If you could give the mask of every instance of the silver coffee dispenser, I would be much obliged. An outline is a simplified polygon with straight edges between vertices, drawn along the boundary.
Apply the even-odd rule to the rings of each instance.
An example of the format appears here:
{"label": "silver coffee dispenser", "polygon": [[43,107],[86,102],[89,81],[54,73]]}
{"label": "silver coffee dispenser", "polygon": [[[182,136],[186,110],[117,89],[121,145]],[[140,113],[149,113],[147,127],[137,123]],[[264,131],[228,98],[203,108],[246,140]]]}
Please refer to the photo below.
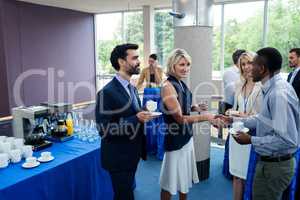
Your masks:
{"label": "silver coffee dispenser", "polygon": [[48,123],[49,109],[44,106],[32,106],[28,107],[17,107],[12,109],[13,119],[13,136],[20,138],[24,138],[26,145],[32,145],[33,151],[38,151],[48,147],[52,145],[52,142],[48,141],[46,137],[48,133]]}
{"label": "silver coffee dispenser", "polygon": [[49,108],[48,108],[44,106],[31,106],[29,107],[17,107],[12,109],[13,121],[13,136],[16,137],[21,138],[25,138],[30,134],[32,134],[35,128],[41,124],[39,123],[43,123],[43,120],[40,119],[46,118],[49,114]]}

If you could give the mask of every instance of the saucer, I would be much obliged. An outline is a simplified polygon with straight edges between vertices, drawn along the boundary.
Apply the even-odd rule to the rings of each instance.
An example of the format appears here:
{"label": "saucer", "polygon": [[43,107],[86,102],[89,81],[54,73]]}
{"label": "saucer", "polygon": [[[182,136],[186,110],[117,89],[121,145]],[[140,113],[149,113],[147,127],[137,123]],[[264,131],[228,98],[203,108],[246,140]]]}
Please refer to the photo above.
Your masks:
{"label": "saucer", "polygon": [[159,116],[163,114],[160,112],[150,112],[151,116]]}
{"label": "saucer", "polygon": [[40,162],[37,161],[33,164],[31,164],[26,162],[22,164],[22,167],[25,168],[32,168],[36,167],[40,165]]}
{"label": "saucer", "polygon": [[[230,130],[229,128],[229,133],[233,135],[234,135],[238,134],[236,130],[235,131],[232,127]],[[239,132],[247,133],[249,130],[249,129],[245,127],[246,128],[241,129],[243,130],[237,131]]]}
{"label": "saucer", "polygon": [[49,162],[53,160],[55,158],[52,156],[48,157],[50,158],[45,158],[41,156],[41,158],[40,156],[37,160],[40,162]]}
{"label": "saucer", "polygon": [[0,168],[0,169],[3,168],[7,168],[9,164],[5,165],[1,165]]}

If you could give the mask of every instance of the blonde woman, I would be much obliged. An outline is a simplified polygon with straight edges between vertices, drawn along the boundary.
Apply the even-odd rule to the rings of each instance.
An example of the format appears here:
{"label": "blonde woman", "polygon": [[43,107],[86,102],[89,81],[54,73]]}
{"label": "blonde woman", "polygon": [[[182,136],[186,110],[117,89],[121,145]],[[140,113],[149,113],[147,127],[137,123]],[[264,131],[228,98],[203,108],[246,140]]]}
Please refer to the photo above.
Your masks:
{"label": "blonde woman", "polygon": [[179,200],[186,200],[188,192],[193,183],[199,183],[196,165],[194,149],[192,124],[196,122],[208,121],[215,124],[220,122],[213,117],[215,116],[209,113],[190,116],[190,111],[200,111],[200,106],[192,106],[192,93],[182,79],[188,77],[191,65],[191,58],[184,49],[175,49],[168,58],[167,71],[168,79],[163,83],[162,92],[162,99],[164,107],[164,115],[167,128],[167,132],[165,136],[165,152],[161,169],[160,177],[161,195],[161,200],[167,200],[171,199],[171,196],[179,192]]}
{"label": "blonde woman", "polygon": [[[255,54],[249,52],[245,52],[240,56],[238,64],[241,76],[239,81],[236,84],[236,89],[233,109],[239,112],[235,116],[244,117],[258,113],[261,105],[262,94],[261,89],[261,83],[257,83],[253,82],[251,73],[252,69],[252,62],[254,58]],[[242,145],[238,144],[232,136],[230,136],[229,143],[229,170],[233,177],[233,196],[234,200],[242,200],[244,191],[245,182],[247,175],[249,160],[250,155],[251,145]]]}

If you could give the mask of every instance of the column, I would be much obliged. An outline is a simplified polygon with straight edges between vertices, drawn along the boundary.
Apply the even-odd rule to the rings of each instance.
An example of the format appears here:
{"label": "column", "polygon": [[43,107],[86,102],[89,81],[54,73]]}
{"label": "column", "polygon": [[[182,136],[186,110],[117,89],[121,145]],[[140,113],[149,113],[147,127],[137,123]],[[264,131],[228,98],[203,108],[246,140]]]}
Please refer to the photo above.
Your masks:
{"label": "column", "polygon": [[143,7],[143,22],[144,40],[144,66],[147,66],[149,54],[154,53],[154,10],[151,6],[147,5],[146,5],[144,6]]}
{"label": "column", "polygon": [[[175,47],[184,49],[192,56],[192,64],[190,76],[186,81],[193,93],[193,99],[194,103],[205,102],[210,103],[210,96],[218,93],[218,89],[212,84],[212,40],[213,36],[212,25],[212,8],[213,2],[210,0],[191,0],[189,1],[173,0],[173,10],[186,15],[183,19],[174,18],[175,30]],[[194,142],[197,165],[199,179],[204,180],[209,177],[210,155],[210,124],[206,122],[194,124]]]}

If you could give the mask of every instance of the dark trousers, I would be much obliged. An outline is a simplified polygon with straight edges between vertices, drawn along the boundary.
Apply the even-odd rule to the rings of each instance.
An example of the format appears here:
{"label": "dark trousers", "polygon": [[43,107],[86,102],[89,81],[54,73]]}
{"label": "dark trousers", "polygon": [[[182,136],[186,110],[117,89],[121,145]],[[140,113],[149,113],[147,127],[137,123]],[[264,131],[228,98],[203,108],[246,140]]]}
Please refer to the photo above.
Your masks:
{"label": "dark trousers", "polygon": [[295,173],[295,157],[286,161],[276,162],[268,162],[258,161],[256,168],[255,176],[253,186],[253,200],[280,200],[284,191],[286,190],[290,183]]}
{"label": "dark trousers", "polygon": [[119,172],[109,172],[112,182],[114,193],[114,200],[134,200],[133,187],[134,180],[135,176],[135,171],[123,171]]}

